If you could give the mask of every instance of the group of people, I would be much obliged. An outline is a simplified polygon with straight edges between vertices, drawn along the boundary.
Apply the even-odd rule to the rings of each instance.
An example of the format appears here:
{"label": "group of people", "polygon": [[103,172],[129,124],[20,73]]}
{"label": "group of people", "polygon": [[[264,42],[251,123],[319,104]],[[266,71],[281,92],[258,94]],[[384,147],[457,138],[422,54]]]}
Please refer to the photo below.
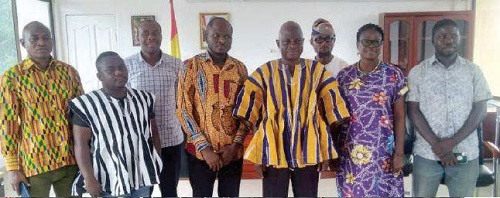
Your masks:
{"label": "group of people", "polygon": [[[161,26],[153,20],[142,21],[137,30],[142,51],[123,60],[116,52],[102,52],[96,60],[97,76],[103,88],[84,94],[77,71],[70,66],[51,57],[52,39],[49,29],[39,22],[32,22],[24,27],[20,43],[29,52],[27,58],[5,72],[0,83],[1,152],[5,159],[11,186],[19,193],[19,182],[29,184],[31,196],[47,197],[52,185],[57,196],[81,195],[85,190],[92,196],[151,196],[153,185],[159,184],[162,197],[176,197],[182,149],[188,153],[189,180],[195,197],[212,197],[214,181],[218,179],[218,197],[238,197],[244,159],[255,164],[255,170],[262,177],[263,197],[287,197],[290,179],[295,197],[318,197],[319,172],[326,169],[335,170],[339,196],[370,197],[404,197],[403,179],[405,122],[406,110],[417,132],[414,149],[413,196],[434,196],[443,176],[451,196],[472,196],[478,174],[478,138],[473,134],[486,112],[486,101],[492,97],[485,79],[479,67],[459,56],[457,50],[461,40],[457,25],[453,20],[444,19],[436,23],[431,33],[436,54],[414,67],[407,78],[397,66],[379,60],[384,37],[383,29],[374,24],[365,24],[357,31],[356,44],[360,59],[352,65],[331,53],[337,37],[332,24],[324,19],[318,19],[312,25],[310,42],[317,54],[313,59],[301,58],[305,39],[300,25],[292,21],[285,22],[280,28],[276,44],[281,54],[280,58],[266,62],[249,75],[245,64],[228,54],[232,45],[233,28],[225,18],[213,17],[208,23],[203,37],[208,45],[207,51],[182,62],[160,50],[162,40]],[[242,143],[250,132],[254,136],[245,150]],[[457,159],[457,153],[466,160]]]}

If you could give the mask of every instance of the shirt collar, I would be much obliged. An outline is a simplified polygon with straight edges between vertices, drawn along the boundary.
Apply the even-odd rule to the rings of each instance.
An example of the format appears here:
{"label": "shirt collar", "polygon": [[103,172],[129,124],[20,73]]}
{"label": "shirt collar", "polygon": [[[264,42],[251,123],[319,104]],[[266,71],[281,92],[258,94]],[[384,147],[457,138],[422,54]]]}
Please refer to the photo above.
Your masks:
{"label": "shirt collar", "polygon": [[[163,62],[167,60],[167,58],[164,53],[160,50],[161,56],[160,60],[154,65],[153,66],[153,67],[157,65],[161,65]],[[138,58],[139,62],[142,62],[147,64],[147,63],[142,56],[142,51],[138,53]]]}
{"label": "shirt collar", "polygon": [[[225,62],[223,66],[223,68],[230,67],[228,66],[236,65],[236,63],[234,59],[228,54],[227,53],[227,57]],[[203,53],[201,57],[205,62],[209,62],[213,65],[215,66],[214,62],[211,57],[209,53],[208,54],[208,50],[207,52]]]}
{"label": "shirt collar", "polygon": [[[439,61],[434,54],[429,60],[431,65],[439,65],[443,66],[443,64],[439,62]],[[464,64],[464,59],[459,55],[458,55],[456,60],[454,61],[456,62],[449,66],[452,67],[454,65],[460,65]]]}
{"label": "shirt collar", "polygon": [[[36,68],[36,69],[40,70],[37,64],[29,57],[27,58],[26,58],[23,64],[23,70],[28,70],[32,68]],[[54,66],[56,64],[55,59],[52,58],[54,57],[50,57],[49,66],[48,65],[47,70]]]}

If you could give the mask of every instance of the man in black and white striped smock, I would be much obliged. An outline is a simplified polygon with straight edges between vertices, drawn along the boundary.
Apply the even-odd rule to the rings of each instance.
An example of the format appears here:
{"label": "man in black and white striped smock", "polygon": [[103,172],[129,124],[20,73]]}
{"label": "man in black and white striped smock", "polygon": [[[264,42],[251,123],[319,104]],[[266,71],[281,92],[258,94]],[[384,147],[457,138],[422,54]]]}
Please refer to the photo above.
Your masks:
{"label": "man in black and white striped smock", "polygon": [[104,52],[96,59],[97,76],[104,87],[74,99],[69,104],[70,114],[73,125],[73,134],[75,142],[75,153],[80,172],[74,183],[73,190],[73,195],[81,195],[85,190],[92,196],[106,197],[111,196],[140,197],[146,197],[151,195],[153,185],[159,183],[159,174],[163,165],[159,156],[160,150],[160,143],[153,112],[154,96],[147,92],[125,87],[128,77],[128,72],[123,60],[116,52]]}

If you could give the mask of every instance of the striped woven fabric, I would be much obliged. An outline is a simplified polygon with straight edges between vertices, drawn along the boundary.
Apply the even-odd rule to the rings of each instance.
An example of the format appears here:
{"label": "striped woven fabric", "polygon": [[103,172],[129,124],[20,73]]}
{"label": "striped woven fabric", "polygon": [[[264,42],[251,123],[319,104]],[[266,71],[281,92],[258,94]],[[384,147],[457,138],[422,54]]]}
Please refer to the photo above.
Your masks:
{"label": "striped woven fabric", "polygon": [[[69,105],[72,117],[78,116],[92,130],[92,136],[90,144],[92,164],[94,175],[101,185],[103,192],[107,192],[113,196],[119,196],[131,193],[131,191],[139,189],[140,187],[149,186],[159,183],[159,175],[162,167],[162,163],[159,155],[153,147],[152,135],[150,121],[154,115],[153,110],[154,96],[147,92],[134,89],[129,89],[126,97],[122,99],[116,99],[108,95],[103,90],[97,90],[72,100]],[[80,174],[75,181],[72,191],[74,195],[79,194],[78,189],[83,189],[84,183],[84,177]]]}
{"label": "striped woven fabric", "polygon": [[234,115],[250,122],[256,130],[253,138],[245,153],[244,157],[251,162],[279,168],[292,168],[313,165],[328,159],[336,158],[337,156],[328,126],[344,118],[349,117],[348,111],[344,102],[339,93],[337,81],[322,65],[315,61],[301,58],[298,65],[297,63],[293,76],[289,71],[279,60],[270,61],[258,68],[246,81],[242,90],[238,95]]}

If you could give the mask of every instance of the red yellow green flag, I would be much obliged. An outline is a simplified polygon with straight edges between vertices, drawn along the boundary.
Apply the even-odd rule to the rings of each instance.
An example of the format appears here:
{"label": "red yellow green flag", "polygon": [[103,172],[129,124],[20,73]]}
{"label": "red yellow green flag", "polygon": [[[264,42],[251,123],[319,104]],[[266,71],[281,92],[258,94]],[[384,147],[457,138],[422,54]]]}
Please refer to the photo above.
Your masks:
{"label": "red yellow green flag", "polygon": [[171,39],[170,43],[171,49],[171,55],[178,58],[181,58],[180,47],[179,39],[178,34],[175,16],[173,2],[173,0],[170,0],[170,4],[171,22]]}

